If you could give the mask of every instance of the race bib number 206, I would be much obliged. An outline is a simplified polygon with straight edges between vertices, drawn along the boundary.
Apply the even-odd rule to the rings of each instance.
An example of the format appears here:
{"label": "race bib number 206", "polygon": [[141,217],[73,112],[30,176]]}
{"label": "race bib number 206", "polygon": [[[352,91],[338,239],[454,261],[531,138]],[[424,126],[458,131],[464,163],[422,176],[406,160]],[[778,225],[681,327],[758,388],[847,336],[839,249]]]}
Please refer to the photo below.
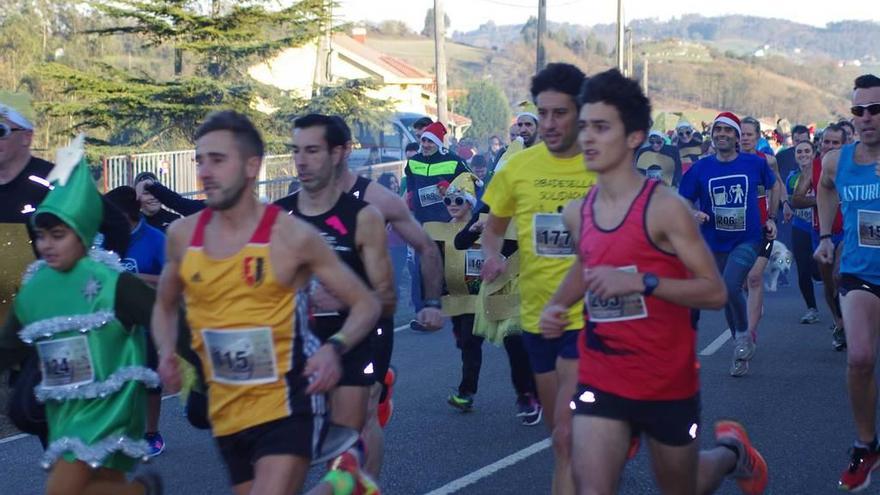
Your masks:
{"label": "race bib number 206", "polygon": [[565,226],[561,214],[535,214],[533,218],[533,246],[535,254],[539,256],[552,257],[564,257],[574,255],[573,241],[572,236]]}

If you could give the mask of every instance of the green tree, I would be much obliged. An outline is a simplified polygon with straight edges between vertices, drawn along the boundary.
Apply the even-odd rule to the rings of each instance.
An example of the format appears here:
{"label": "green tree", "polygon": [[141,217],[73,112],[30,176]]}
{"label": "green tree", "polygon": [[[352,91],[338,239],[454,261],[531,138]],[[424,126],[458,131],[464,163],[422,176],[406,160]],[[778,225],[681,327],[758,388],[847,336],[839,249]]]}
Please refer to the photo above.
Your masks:
{"label": "green tree", "polygon": [[506,135],[511,118],[510,108],[502,89],[490,81],[483,80],[473,83],[468,87],[468,91],[459,108],[461,113],[472,120],[472,125],[467,131],[468,136],[483,141],[492,135]]}
{"label": "green tree", "polygon": [[[255,0],[228,5],[209,14],[199,12],[198,3],[190,0],[95,0],[91,5],[109,21],[88,31],[101,37],[135,36],[148,48],[163,48],[181,52],[189,67],[186,73],[164,78],[106,63],[95,63],[85,71],[63,63],[48,63],[37,72],[41,78],[53,81],[58,93],[71,98],[44,102],[42,109],[52,115],[73,117],[72,130],[102,130],[97,144],[134,148],[178,146],[190,142],[198,123],[212,110],[233,109],[249,115],[258,127],[264,130],[270,149],[278,150],[287,139],[290,120],[279,120],[309,110],[309,101],[288,95],[278,89],[257,83],[246,72],[256,62],[267,60],[287,47],[301,46],[321,36],[330,24],[329,3],[325,0],[302,0],[282,9],[271,10],[272,0]],[[347,103],[338,114],[359,115],[348,106],[382,111],[388,104],[365,97],[368,84],[343,84],[321,93]],[[284,108],[285,112],[263,113],[257,107]]]}
{"label": "green tree", "polygon": [[[427,37],[433,37],[435,29],[434,10],[433,8],[429,8],[426,13],[424,25],[421,35]],[[448,14],[444,13],[444,20],[447,30],[451,23]]]}

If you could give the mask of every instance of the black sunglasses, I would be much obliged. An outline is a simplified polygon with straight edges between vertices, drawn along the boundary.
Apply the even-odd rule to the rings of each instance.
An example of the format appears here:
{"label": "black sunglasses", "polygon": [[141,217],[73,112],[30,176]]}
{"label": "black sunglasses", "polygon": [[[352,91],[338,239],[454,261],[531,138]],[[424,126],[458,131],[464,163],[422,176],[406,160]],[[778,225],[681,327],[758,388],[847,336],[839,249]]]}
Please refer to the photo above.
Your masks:
{"label": "black sunglasses", "polygon": [[663,143],[663,140],[661,139],[649,139],[649,143],[654,144],[658,144]]}
{"label": "black sunglasses", "polygon": [[14,132],[19,131],[25,131],[28,129],[20,128],[14,128],[6,124],[0,123],[0,139],[3,139],[9,136]]}
{"label": "black sunglasses", "polygon": [[871,116],[880,114],[880,103],[872,103],[865,105],[855,105],[851,107],[851,112],[854,116],[858,117],[862,117],[866,109]]}
{"label": "black sunglasses", "polygon": [[679,136],[692,135],[693,131],[691,130],[687,130],[685,131],[678,131],[678,134]]}
{"label": "black sunglasses", "polygon": [[453,198],[446,197],[443,201],[445,205],[450,206],[452,205],[453,201],[453,199],[456,206],[462,206],[465,201],[461,196]]}

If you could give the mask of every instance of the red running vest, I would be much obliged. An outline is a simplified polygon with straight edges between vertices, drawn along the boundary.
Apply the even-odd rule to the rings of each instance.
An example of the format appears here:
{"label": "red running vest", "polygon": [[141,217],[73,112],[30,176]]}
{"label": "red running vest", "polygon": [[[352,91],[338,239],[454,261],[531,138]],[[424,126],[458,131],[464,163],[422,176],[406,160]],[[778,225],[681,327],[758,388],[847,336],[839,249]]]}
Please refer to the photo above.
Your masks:
{"label": "red running vest", "polygon": [[[638,400],[679,400],[692,397],[699,392],[698,362],[696,358],[696,333],[691,324],[690,309],[655,297],[638,294],[602,300],[587,292],[584,299],[586,331],[582,332],[579,344],[579,380],[582,384],[629,399]],[[647,179],[620,225],[610,230],[604,230],[593,222],[593,209],[599,186],[592,188],[582,205],[582,223],[578,248],[584,270],[598,266],[613,266],[622,270],[641,273],[650,272],[661,278],[685,279],[691,276],[679,257],[661,250],[648,238],[646,223],[647,206],[659,182]]]}

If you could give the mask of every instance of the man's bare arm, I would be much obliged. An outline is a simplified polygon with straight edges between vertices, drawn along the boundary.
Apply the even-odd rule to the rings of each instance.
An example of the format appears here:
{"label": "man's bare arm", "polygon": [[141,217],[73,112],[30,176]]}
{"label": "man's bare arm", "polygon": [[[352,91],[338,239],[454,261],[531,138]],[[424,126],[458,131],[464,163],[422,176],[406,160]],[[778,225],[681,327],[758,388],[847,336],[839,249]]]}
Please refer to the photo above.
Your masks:
{"label": "man's bare arm", "polygon": [[385,220],[377,209],[373,207],[368,207],[361,210],[358,215],[357,242],[368,278],[381,303],[383,316],[393,316],[396,304],[393,270],[387,245],[387,238],[385,226]]}
{"label": "man's bare arm", "polygon": [[834,150],[827,153],[822,161],[822,170],[819,181],[818,187],[816,187],[816,200],[819,219],[820,235],[832,234],[832,228],[836,213],[839,206],[839,198],[834,179],[836,175],[840,153],[839,150]]}
{"label": "man's bare arm", "polygon": [[184,288],[184,284],[179,275],[180,266],[191,232],[193,221],[182,220],[173,223],[167,231],[166,252],[166,262],[159,277],[156,297],[151,320],[151,333],[159,355],[160,367],[160,373],[164,382],[173,390],[180,386],[180,378],[176,363],[175,349],[177,345],[178,331],[179,311]]}
{"label": "man's bare arm", "polygon": [[[558,305],[568,309],[584,297],[585,289],[583,281],[583,268],[582,264],[581,253],[577,251],[577,260],[572,265],[569,271],[547,305]],[[581,223],[581,216],[580,214],[584,198],[568,202],[563,211],[563,220],[566,227],[571,234],[574,246],[578,246]]]}

